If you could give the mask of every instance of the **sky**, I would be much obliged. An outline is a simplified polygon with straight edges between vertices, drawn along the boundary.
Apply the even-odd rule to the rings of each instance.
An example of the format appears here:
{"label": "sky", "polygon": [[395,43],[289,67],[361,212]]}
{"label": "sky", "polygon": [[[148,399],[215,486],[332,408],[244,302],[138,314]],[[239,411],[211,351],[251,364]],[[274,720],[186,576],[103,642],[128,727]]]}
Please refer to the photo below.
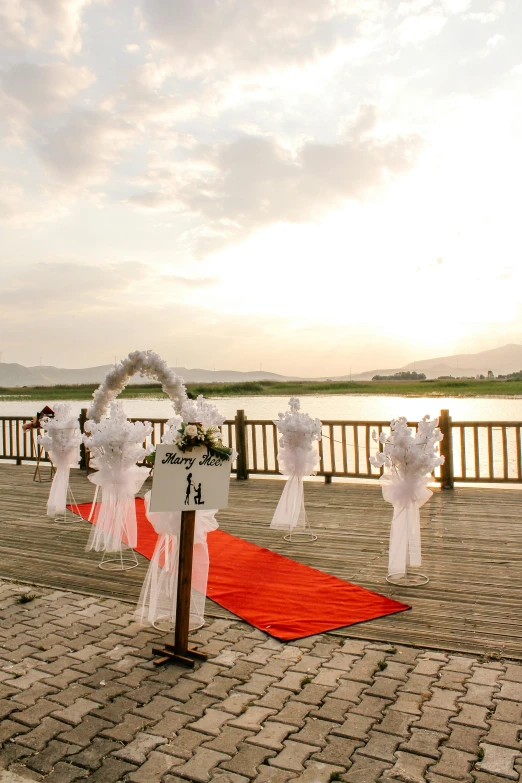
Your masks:
{"label": "sky", "polygon": [[460,352],[475,352],[522,340],[520,194],[522,175],[522,4],[516,0],[47,0],[0,0],[0,350],[2,362],[80,367],[110,363],[136,349],[152,348],[172,365],[212,369],[263,370],[306,377],[342,375]]}

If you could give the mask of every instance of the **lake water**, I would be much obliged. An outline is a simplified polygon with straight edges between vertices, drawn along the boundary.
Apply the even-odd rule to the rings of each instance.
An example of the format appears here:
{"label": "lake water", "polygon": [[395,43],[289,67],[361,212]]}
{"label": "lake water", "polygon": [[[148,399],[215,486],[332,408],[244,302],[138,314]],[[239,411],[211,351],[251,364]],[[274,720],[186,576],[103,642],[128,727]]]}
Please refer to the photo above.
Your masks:
{"label": "lake water", "polygon": [[[482,421],[522,421],[522,398],[409,398],[397,396],[350,395],[316,395],[301,397],[302,410],[323,420],[378,420],[387,421],[399,416],[405,416],[410,420],[417,420],[425,415],[438,416],[441,409],[447,408],[455,421],[471,420]],[[288,397],[270,396],[246,396],[242,397],[210,398],[226,418],[233,418],[238,409],[243,409],[249,419],[276,419],[279,412],[287,409]],[[172,404],[164,399],[125,399],[124,404],[127,415],[132,417],[169,418],[172,414]],[[52,401],[5,401],[0,401],[0,416],[33,415],[47,404],[53,405]],[[78,410],[89,407],[90,400],[72,402]]]}

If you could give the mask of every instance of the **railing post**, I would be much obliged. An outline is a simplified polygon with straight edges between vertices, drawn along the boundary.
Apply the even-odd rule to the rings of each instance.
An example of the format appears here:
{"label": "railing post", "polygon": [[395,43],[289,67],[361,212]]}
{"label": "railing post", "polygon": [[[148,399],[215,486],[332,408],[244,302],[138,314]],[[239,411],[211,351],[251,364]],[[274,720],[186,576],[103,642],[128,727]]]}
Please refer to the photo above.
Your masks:
{"label": "railing post", "polygon": [[445,461],[441,468],[441,485],[442,489],[454,489],[453,457],[452,436],[452,422],[448,409],[443,409],[440,414],[439,423],[440,430],[443,435],[443,439],[440,446],[441,455],[445,456]]}
{"label": "railing post", "polygon": [[[83,442],[80,445],[80,469],[87,470],[88,466],[87,451],[85,446]],[[79,426],[81,434],[83,435],[85,431],[85,423],[87,420],[87,409],[82,408],[80,413],[79,420]]]}
{"label": "railing post", "polygon": [[248,447],[247,442],[246,419],[244,410],[237,410],[235,421],[235,436],[236,448],[238,452],[237,465],[237,473],[236,478],[239,480],[248,480]]}

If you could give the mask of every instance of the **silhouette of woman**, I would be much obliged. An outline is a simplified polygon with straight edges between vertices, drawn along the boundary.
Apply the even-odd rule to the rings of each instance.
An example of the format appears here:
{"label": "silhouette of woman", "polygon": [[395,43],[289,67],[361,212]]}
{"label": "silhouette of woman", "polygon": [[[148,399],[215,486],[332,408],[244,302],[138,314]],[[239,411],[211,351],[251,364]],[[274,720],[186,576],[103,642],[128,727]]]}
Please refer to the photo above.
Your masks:
{"label": "silhouette of woman", "polygon": [[189,473],[187,477],[187,483],[186,494],[184,504],[189,506],[191,489],[193,485],[192,480],[192,473]]}

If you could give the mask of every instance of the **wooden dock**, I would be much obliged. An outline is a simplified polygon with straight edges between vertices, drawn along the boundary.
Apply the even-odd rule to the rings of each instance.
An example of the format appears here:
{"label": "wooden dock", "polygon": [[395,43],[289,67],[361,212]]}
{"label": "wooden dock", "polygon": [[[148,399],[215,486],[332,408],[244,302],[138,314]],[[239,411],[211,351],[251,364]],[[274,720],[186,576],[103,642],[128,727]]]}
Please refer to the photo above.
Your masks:
{"label": "wooden dock", "polygon": [[[319,540],[311,544],[286,543],[279,532],[270,530],[269,523],[284,484],[278,479],[251,479],[247,481],[231,480],[230,507],[218,515],[221,529],[346,580],[413,605],[413,610],[335,631],[347,637],[512,658],[522,660],[522,491],[515,489],[458,488],[446,491],[435,489],[433,497],[421,510],[423,570],[430,578],[429,584],[418,588],[397,588],[385,583],[389,530],[393,507],[384,502],[379,486],[358,484],[306,482],[305,495],[308,516]],[[0,577],[136,602],[148,563],[141,555],[139,568],[121,574],[99,570],[100,554],[84,552],[90,526],[87,522],[56,523],[44,516],[50,483],[33,482],[33,468],[26,466],[0,465]],[[71,486],[77,502],[92,501],[93,487],[82,471],[72,471]],[[215,616],[231,616],[225,610],[208,600],[207,612]]]}

